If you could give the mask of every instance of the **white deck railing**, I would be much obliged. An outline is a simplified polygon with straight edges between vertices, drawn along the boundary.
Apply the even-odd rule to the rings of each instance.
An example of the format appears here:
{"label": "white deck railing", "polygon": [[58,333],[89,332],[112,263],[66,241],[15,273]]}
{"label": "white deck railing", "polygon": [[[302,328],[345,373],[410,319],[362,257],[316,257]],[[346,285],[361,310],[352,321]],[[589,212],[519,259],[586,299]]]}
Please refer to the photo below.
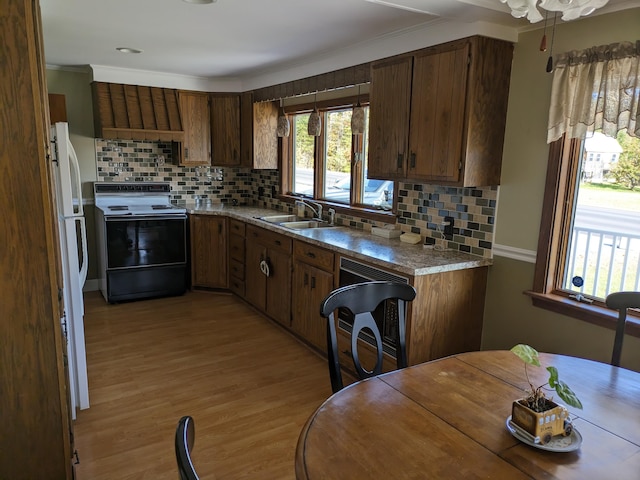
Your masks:
{"label": "white deck railing", "polygon": [[[640,235],[632,235],[594,229],[574,227],[572,241],[569,247],[569,254],[565,271],[565,289],[602,299],[612,292],[628,290],[640,291]],[[584,281],[583,287],[579,288],[572,285],[572,278],[579,275]]]}

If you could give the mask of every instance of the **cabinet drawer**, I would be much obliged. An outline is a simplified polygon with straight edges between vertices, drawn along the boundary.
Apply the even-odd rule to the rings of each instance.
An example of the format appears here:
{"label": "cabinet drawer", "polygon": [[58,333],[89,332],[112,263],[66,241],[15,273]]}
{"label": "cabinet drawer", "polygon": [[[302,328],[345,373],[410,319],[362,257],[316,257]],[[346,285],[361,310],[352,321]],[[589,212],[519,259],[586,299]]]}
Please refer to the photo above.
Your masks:
{"label": "cabinet drawer", "polygon": [[231,259],[229,265],[229,271],[230,275],[233,279],[240,280],[244,281],[245,269],[245,265],[243,261],[239,261],[235,259]]}
{"label": "cabinet drawer", "polygon": [[289,254],[292,252],[292,240],[284,235],[249,225],[246,229],[246,240],[249,242],[258,242],[268,248],[276,249]]}
{"label": "cabinet drawer", "polygon": [[244,262],[245,256],[245,237],[233,234],[229,236],[229,254],[230,258],[239,261]]}
{"label": "cabinet drawer", "polygon": [[229,280],[229,287],[230,291],[239,296],[244,298],[245,294],[245,282],[236,278],[232,276]]}
{"label": "cabinet drawer", "polygon": [[239,235],[243,237],[245,236],[245,229],[246,225],[244,222],[237,220],[233,219],[229,219],[229,230],[230,234],[234,234]]}
{"label": "cabinet drawer", "polygon": [[334,272],[334,254],[331,252],[322,248],[303,242],[295,240],[294,243],[294,259],[320,268],[330,273]]}

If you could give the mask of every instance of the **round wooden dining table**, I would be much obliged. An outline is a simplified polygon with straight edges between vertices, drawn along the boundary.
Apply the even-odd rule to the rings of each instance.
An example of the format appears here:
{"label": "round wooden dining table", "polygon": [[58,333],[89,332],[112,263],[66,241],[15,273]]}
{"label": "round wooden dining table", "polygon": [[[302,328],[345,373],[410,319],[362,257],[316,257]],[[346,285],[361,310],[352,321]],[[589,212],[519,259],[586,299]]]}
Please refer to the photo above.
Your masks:
{"label": "round wooden dining table", "polygon": [[591,479],[640,480],[640,373],[580,358],[540,353],[541,367],[528,367],[527,371],[532,384],[544,384],[548,378],[547,366],[556,366],[560,378],[572,388],[583,404],[583,410],[569,408],[574,427],[581,439],[580,447],[572,451],[548,451],[518,440],[507,428],[512,402],[522,397],[528,385],[523,362],[510,351],[484,351],[459,354],[391,372],[350,385],[328,398],[308,420],[299,437],[295,465],[297,479],[470,479],[481,478],[504,479]]}

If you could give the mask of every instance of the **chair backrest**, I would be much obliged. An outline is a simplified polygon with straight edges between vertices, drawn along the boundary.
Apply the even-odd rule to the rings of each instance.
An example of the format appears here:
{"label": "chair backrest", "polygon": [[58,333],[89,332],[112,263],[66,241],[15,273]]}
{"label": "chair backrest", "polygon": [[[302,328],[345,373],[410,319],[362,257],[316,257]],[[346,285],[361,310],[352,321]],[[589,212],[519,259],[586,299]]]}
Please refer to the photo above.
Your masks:
{"label": "chair backrest", "polygon": [[617,292],[609,294],[606,298],[606,304],[609,308],[618,310],[619,313],[611,362],[611,365],[618,366],[620,365],[621,354],[624,336],[627,312],[627,308],[640,308],[640,292]]}
{"label": "chair backrest", "polygon": [[191,461],[190,453],[193,447],[195,440],[195,425],[191,416],[183,416],[179,421],[176,431],[175,442],[175,449],[178,468],[181,480],[200,480]]}
{"label": "chair backrest", "polygon": [[[339,361],[335,318],[334,313],[337,309],[346,308],[353,314],[353,326],[351,334],[351,346],[350,353],[357,375],[362,379],[378,375],[382,372],[383,346],[381,333],[374,318],[373,313],[380,304],[387,300],[397,300],[397,325],[396,352],[397,368],[407,367],[406,344],[406,302],[412,301],[417,294],[413,286],[404,283],[384,281],[373,281],[340,287],[329,294],[321,304],[320,309],[320,314],[327,319],[327,338],[329,370],[333,393],[343,389],[343,384]],[[375,366],[371,371],[364,369],[358,353],[357,341],[361,331],[366,328],[372,332],[374,338],[377,358]]]}

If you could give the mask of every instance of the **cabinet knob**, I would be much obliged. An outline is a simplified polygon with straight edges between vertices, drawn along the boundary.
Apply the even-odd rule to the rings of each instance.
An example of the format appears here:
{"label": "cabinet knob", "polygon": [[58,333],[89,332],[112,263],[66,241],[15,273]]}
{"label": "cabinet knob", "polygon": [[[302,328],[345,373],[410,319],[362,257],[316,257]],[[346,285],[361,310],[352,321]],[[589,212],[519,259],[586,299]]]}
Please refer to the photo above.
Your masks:
{"label": "cabinet knob", "polygon": [[411,168],[415,168],[416,164],[416,154],[413,152],[411,152],[410,157],[410,166]]}
{"label": "cabinet knob", "polygon": [[397,157],[397,168],[400,169],[403,167],[404,157],[405,156],[401,153],[399,153]]}
{"label": "cabinet knob", "polygon": [[306,255],[311,258],[316,258],[316,255],[312,252],[307,252]]}

